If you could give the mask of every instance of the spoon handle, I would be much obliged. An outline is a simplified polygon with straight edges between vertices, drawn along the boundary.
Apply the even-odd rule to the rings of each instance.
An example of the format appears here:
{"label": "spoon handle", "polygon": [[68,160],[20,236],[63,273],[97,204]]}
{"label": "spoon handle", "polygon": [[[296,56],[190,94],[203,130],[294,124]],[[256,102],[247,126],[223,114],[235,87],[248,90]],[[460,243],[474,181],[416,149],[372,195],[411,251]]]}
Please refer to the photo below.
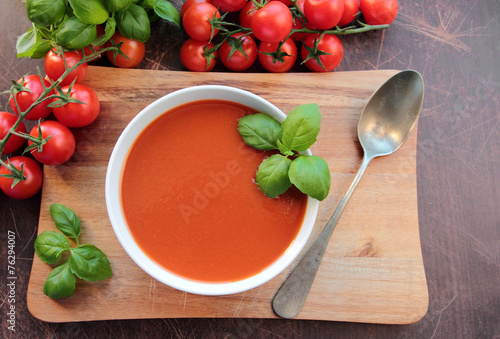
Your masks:
{"label": "spoon handle", "polygon": [[321,261],[334,229],[338,222],[340,217],[352,195],[359,183],[369,163],[373,158],[365,154],[363,160],[358,171],[349,188],[341,200],[335,211],[323,230],[316,240],[279,289],[273,300],[273,308],[276,314],[283,318],[293,318],[300,312],[305,302],[313,282]]}

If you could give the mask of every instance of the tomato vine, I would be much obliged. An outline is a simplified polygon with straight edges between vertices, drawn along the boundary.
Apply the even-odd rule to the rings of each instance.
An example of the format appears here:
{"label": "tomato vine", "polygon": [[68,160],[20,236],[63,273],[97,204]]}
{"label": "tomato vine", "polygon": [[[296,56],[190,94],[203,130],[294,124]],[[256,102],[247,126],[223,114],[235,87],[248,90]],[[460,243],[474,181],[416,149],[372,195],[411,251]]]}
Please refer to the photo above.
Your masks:
{"label": "tomato vine", "polygon": [[[19,128],[30,112],[31,112],[45,102],[49,102],[48,107],[59,107],[71,103],[86,104],[80,100],[71,97],[71,89],[74,85],[76,78],[64,92],[60,85],[68,75],[80,66],[100,57],[101,53],[109,52],[124,53],[120,50],[121,44],[118,45],[95,50],[89,54],[85,55],[81,49],[80,53],[84,56],[71,66],[68,66],[64,52],[61,47],[55,48],[62,58],[64,66],[64,71],[59,78],[51,82],[47,82],[39,66],[36,69],[38,75],[31,75],[41,81],[40,83],[42,90],[38,97],[31,102],[27,108],[22,109],[17,96],[21,93],[33,93],[30,89],[25,86],[26,75],[18,81],[13,80],[11,88],[3,93],[10,95],[10,99],[17,115],[17,119],[10,126],[0,141],[0,154],[2,154],[9,140],[13,137],[22,138],[28,140],[29,144],[22,154],[35,152],[40,153],[53,135],[43,137],[41,131],[42,129],[40,119],[31,133],[20,132]],[[30,159],[30,167],[35,166],[31,164],[32,159],[23,157],[12,157],[17,161],[13,164],[9,158],[5,159],[0,158],[0,188],[7,194],[16,198],[26,198],[36,193],[42,185],[28,196],[14,192],[15,185],[30,179],[25,174],[25,167],[26,159]],[[6,114],[14,116],[14,114],[5,112]]]}
{"label": "tomato vine", "polygon": [[[356,0],[291,0],[285,5],[286,1],[280,1],[251,0],[245,3],[238,16],[240,22],[228,21],[226,15],[232,11],[223,12],[223,8],[235,8],[233,0],[208,1],[201,3],[196,1],[186,2],[182,9],[186,14],[181,18],[189,38],[205,43],[204,53],[195,55],[181,55],[181,62],[189,69],[188,65],[196,58],[200,64],[205,57],[205,72],[213,68],[214,56],[221,46],[227,46],[228,40],[236,36],[243,41],[232,44],[242,55],[253,55],[254,51],[243,47],[243,42],[248,35],[257,41],[259,55],[263,53],[272,57],[272,61],[277,67],[265,67],[267,71],[282,72],[287,71],[289,67],[282,67],[283,56],[291,56],[282,50],[284,43],[290,38],[298,42],[303,41],[302,49],[307,51],[306,55],[302,57],[302,63],[307,65],[309,60],[313,59],[320,67],[307,67],[314,71],[332,71],[335,67],[323,67],[324,59],[333,54],[342,59],[343,53],[342,43],[338,39],[334,39],[328,36],[344,36],[363,33],[371,31],[387,29],[397,13],[397,0],[390,0],[392,4],[387,10],[391,15],[384,13],[384,19],[374,20],[366,20],[365,16],[371,18],[381,2],[387,0],[362,0],[364,12],[360,11],[360,2]],[[204,27],[204,35],[190,33],[194,30],[191,26],[201,27],[197,23],[202,20],[211,25]],[[231,61],[220,59],[227,69],[236,70]],[[306,42],[310,36],[317,36],[313,38],[314,46],[308,46]],[[269,51],[269,43],[277,44],[274,51]],[[210,14],[208,19],[205,11],[210,7]],[[265,51],[261,51],[260,46],[266,46]],[[232,51],[232,55],[241,55]],[[218,4],[218,9],[213,4]],[[319,48],[324,45],[324,49]]]}

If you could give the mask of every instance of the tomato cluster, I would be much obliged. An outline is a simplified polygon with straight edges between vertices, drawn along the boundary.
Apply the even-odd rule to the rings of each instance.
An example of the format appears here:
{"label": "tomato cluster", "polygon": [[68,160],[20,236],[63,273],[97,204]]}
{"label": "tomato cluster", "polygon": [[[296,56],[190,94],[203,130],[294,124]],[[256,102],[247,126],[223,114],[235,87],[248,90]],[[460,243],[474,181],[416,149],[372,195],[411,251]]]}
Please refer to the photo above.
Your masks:
{"label": "tomato cluster", "polygon": [[[28,134],[25,124],[21,121],[2,149],[2,154],[7,154],[15,152],[22,147],[27,139],[29,144],[26,150],[39,162],[46,165],[59,165],[68,161],[74,153],[76,144],[74,136],[70,128],[84,127],[92,123],[98,116],[100,109],[100,103],[96,93],[93,89],[81,83],[85,78],[87,71],[87,62],[82,63],[82,53],[70,51],[62,53],[52,50],[45,55],[44,64],[47,77],[43,79],[37,75],[28,75],[17,81],[16,89],[10,97],[9,102],[14,114],[7,112],[0,112],[0,140],[4,139],[11,129],[18,121],[20,112],[24,113],[45,93],[43,97],[47,99],[37,104],[23,118],[27,120],[39,120]],[[39,164],[30,157],[22,156],[15,156],[8,159],[7,163],[0,167],[0,188],[6,195],[18,199],[24,199],[32,196],[38,192],[42,185],[42,172]],[[51,83],[59,79],[67,69],[74,66],[78,66],[61,80],[59,86],[47,93]],[[56,120],[41,120],[46,118],[52,113]],[[24,179],[20,180],[21,175]]]}
{"label": "tomato cluster", "polygon": [[[273,0],[266,2],[239,0],[186,0],[181,9],[181,19],[185,30],[189,38],[182,46],[180,55],[183,65],[190,71],[212,71],[218,59],[228,70],[243,71],[249,68],[258,59],[263,68],[270,72],[285,72],[291,69],[300,54],[301,61],[309,69],[316,72],[325,72],[334,70],[340,63],[343,57],[343,46],[337,35],[350,34],[375,29],[383,29],[390,25],[398,13],[398,0]],[[237,20],[225,21],[228,13],[236,13]],[[364,17],[364,23],[358,20]]]}

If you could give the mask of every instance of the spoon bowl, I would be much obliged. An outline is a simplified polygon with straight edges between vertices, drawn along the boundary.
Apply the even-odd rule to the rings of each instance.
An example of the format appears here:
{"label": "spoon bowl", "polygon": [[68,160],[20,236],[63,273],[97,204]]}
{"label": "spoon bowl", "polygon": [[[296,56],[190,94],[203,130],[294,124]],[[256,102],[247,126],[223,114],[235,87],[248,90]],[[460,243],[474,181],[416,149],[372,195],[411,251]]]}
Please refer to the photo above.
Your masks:
{"label": "spoon bowl", "polygon": [[408,137],[419,116],[423,101],[424,88],[422,76],[416,71],[408,70],[397,73],[384,83],[369,99],[361,115],[358,125],[358,138],[364,151],[364,155],[359,169],[351,185],[343,197],[324,229],[310,248],[285,281],[273,299],[273,309],[278,316],[285,318],[293,318],[300,312],[306,300],[326,248],[343,211],[372,159],[379,156],[383,156],[391,154],[401,147]]}
{"label": "spoon bowl", "polygon": [[378,156],[388,155],[394,152],[404,144],[416,122],[423,102],[423,80],[421,76],[418,72],[407,70],[398,73],[392,77],[375,92],[372,95],[368,101],[361,115],[358,125],[358,138],[365,152]]}

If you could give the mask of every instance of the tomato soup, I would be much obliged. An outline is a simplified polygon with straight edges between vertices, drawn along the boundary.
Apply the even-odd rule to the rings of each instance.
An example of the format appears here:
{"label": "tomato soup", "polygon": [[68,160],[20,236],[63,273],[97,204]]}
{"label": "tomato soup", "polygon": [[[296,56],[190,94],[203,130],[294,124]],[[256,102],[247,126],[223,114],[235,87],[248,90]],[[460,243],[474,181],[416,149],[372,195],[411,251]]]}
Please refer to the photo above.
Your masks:
{"label": "tomato soup", "polygon": [[259,164],[271,153],[253,149],[245,144],[237,130],[238,120],[245,115],[256,112],[252,109],[233,102],[218,100],[202,100],[179,106],[166,112],[145,128],[131,147],[121,174],[121,202],[125,220],[136,243],[149,258],[172,273],[195,281],[220,283],[242,280],[258,273],[270,265],[284,253],[296,237],[304,218],[308,197],[294,188],[272,200],[263,194],[255,183],[255,175]]}

